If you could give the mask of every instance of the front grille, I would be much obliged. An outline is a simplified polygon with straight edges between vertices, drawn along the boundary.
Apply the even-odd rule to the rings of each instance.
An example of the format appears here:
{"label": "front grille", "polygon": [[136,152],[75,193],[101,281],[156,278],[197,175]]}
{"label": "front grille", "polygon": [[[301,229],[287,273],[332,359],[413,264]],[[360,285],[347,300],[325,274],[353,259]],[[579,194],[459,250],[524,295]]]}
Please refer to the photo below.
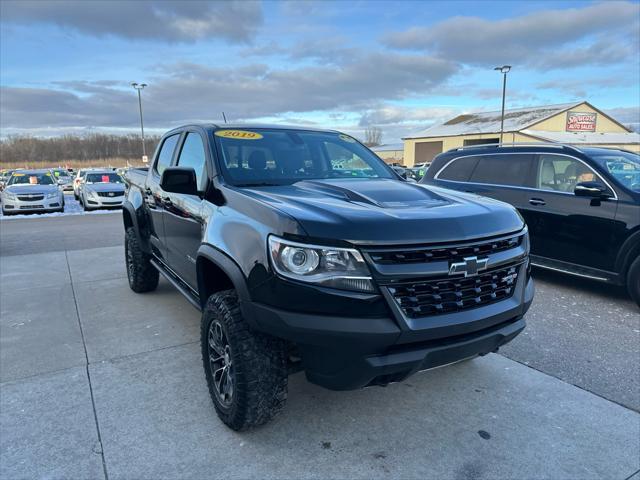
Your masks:
{"label": "front grille", "polygon": [[389,251],[369,251],[369,256],[374,263],[384,265],[400,264],[423,263],[427,263],[437,261],[449,261],[453,262],[462,260],[466,257],[471,256],[484,256],[511,249],[519,246],[522,240],[523,236],[520,234],[509,237],[490,241],[486,240],[475,243],[462,244],[454,246],[397,250]]}
{"label": "front grille", "polygon": [[473,277],[445,278],[400,284],[387,287],[395,302],[407,317],[413,318],[446,313],[451,313],[478,307],[506,299],[512,296],[518,275],[519,265],[514,265],[485,272]]}
{"label": "front grille", "polygon": [[20,206],[20,209],[26,210],[35,209],[42,209],[45,207],[42,205],[29,205],[25,206]]}
{"label": "front grille", "polygon": [[103,197],[116,197],[123,196],[125,192],[121,191],[117,191],[119,192],[97,192],[98,196]]}
{"label": "front grille", "polygon": [[17,198],[21,201],[40,201],[44,199],[44,195],[24,195],[20,196],[20,194]]}

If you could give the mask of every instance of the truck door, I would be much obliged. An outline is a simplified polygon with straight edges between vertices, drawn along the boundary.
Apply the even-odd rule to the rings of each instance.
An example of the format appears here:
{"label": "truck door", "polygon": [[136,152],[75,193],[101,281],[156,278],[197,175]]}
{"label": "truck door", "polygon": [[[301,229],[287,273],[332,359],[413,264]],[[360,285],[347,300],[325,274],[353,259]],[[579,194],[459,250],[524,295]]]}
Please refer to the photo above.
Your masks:
{"label": "truck door", "polygon": [[165,168],[171,165],[179,138],[180,138],[180,132],[165,138],[158,152],[153,166],[148,174],[143,193],[147,211],[149,215],[150,241],[155,254],[166,262],[167,256],[164,222],[164,216],[163,195],[160,186],[160,181],[161,175]]}
{"label": "truck door", "polygon": [[[202,196],[171,193],[164,192],[165,223],[165,231],[169,265],[192,289],[197,290],[196,262],[197,252],[201,244],[204,225]],[[204,192],[208,178],[205,145],[205,138],[197,131],[188,131],[180,147],[176,164],[181,167],[190,167],[195,169],[199,192]]]}

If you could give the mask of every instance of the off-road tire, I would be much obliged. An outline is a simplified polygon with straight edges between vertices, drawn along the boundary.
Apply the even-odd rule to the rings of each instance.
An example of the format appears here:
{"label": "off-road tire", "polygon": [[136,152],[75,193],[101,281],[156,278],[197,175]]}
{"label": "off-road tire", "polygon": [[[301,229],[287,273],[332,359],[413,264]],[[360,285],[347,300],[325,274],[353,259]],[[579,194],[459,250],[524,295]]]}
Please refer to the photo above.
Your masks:
{"label": "off-road tire", "polygon": [[125,239],[125,259],[127,270],[127,274],[130,288],[137,293],[143,293],[152,291],[157,288],[159,280],[159,272],[150,262],[151,256],[143,251],[140,246],[138,238],[133,227],[126,228]]}
{"label": "off-road tire", "polygon": [[635,259],[635,260],[631,265],[628,271],[626,281],[627,289],[631,297],[637,304],[640,308],[640,256]]}
{"label": "off-road tire", "polygon": [[[237,431],[246,430],[266,423],[282,410],[286,402],[288,383],[286,345],[282,340],[251,330],[243,318],[239,307],[237,295],[233,289],[212,294],[208,299],[202,315],[201,328],[201,341],[203,365],[210,394],[219,418],[230,428]],[[213,322],[218,322],[224,331],[230,350],[230,356],[233,366],[233,394],[229,406],[225,406],[217,396],[209,354],[209,329]]]}

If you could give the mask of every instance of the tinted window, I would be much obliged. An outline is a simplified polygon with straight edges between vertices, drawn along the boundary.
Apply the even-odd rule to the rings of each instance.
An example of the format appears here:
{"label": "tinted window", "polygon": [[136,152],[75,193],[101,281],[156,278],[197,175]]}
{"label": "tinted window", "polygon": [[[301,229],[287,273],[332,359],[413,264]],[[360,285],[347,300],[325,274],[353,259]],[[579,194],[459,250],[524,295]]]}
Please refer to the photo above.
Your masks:
{"label": "tinted window", "polygon": [[166,138],[163,143],[156,163],[155,170],[161,175],[166,168],[170,165],[177,142],[179,138],[179,134],[176,134]]}
{"label": "tinted window", "polygon": [[536,187],[540,189],[574,193],[576,183],[590,181],[598,181],[604,185],[604,183],[598,175],[586,165],[580,161],[571,157],[563,156],[552,154],[541,154],[539,158],[536,180]]}
{"label": "tinted window", "polygon": [[28,172],[22,173],[14,173],[8,181],[8,185],[24,184],[39,185],[53,185],[54,181],[52,176],[50,173]]}
{"label": "tinted window", "polygon": [[289,184],[306,179],[345,178],[396,178],[382,160],[354,139],[346,135],[337,133],[289,130],[273,130],[262,129],[254,131],[226,130],[215,131],[214,137],[222,152],[222,164],[224,175],[236,185]]}
{"label": "tinted window", "polygon": [[440,172],[437,176],[438,179],[457,181],[468,181],[478,161],[478,157],[463,157],[454,160]]}
{"label": "tinted window", "polygon": [[183,144],[179,157],[177,165],[183,167],[190,167],[194,169],[196,174],[198,190],[203,191],[206,173],[205,166],[205,149],[201,136],[197,133],[189,132]]}
{"label": "tinted window", "polygon": [[517,154],[500,154],[502,155],[481,156],[471,176],[470,182],[500,185],[505,185],[524,186],[530,166],[531,155]]}

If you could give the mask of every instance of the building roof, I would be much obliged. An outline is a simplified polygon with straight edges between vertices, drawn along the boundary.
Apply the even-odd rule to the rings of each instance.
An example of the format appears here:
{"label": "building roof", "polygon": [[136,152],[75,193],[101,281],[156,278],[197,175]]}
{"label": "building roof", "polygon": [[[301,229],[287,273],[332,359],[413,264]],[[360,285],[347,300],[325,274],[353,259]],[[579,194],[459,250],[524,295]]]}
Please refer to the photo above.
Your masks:
{"label": "building roof", "polygon": [[404,144],[402,143],[395,143],[391,144],[385,144],[372,147],[370,149],[375,152],[394,151],[403,150],[404,148]]}
{"label": "building roof", "polygon": [[[417,134],[407,138],[417,138],[451,136],[492,133],[500,133],[501,111],[492,111],[463,114],[441,124],[435,125]],[[520,131],[551,117],[584,103],[584,100],[576,103],[570,103],[513,109],[505,109],[504,132]]]}
{"label": "building roof", "polygon": [[605,133],[589,132],[566,132],[544,131],[529,129],[524,129],[519,132],[545,141],[569,144],[640,144],[640,134],[635,132],[609,132]]}

